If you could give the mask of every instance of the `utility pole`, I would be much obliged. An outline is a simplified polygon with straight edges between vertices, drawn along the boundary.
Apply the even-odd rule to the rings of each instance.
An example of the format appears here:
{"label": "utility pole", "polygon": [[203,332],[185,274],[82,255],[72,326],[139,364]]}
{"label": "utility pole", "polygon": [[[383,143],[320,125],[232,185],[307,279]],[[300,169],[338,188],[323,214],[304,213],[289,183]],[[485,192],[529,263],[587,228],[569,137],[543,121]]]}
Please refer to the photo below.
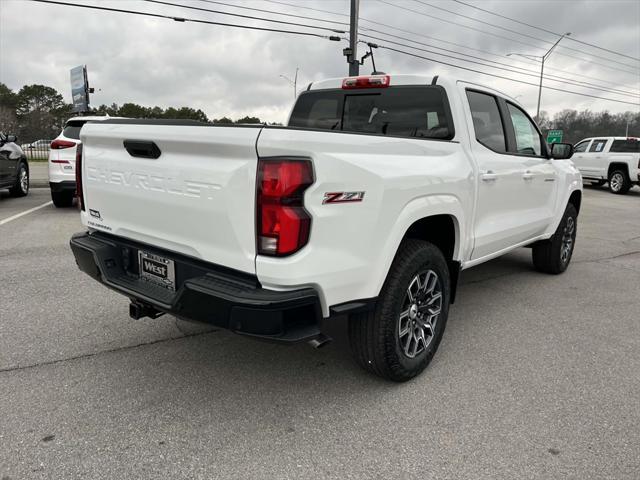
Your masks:
{"label": "utility pole", "polygon": [[533,59],[541,62],[541,69],[539,87],[537,107],[536,120],[539,120],[541,101],[542,86],[543,82],[544,66],[545,62],[555,48],[564,37],[571,35],[571,33],[567,32],[560,37],[545,54],[541,56],[537,56],[517,53],[508,53],[507,56],[521,56],[527,58]]}
{"label": "utility pole", "polygon": [[350,51],[347,56],[347,60],[349,64],[349,76],[355,76],[359,75],[359,64],[357,55],[358,33],[359,2],[360,0],[350,0]]}
{"label": "utility pole", "polygon": [[297,98],[297,82],[299,67],[296,67],[295,75],[293,80],[286,76],[281,74],[280,77],[284,79],[288,82],[293,86],[294,100]]}

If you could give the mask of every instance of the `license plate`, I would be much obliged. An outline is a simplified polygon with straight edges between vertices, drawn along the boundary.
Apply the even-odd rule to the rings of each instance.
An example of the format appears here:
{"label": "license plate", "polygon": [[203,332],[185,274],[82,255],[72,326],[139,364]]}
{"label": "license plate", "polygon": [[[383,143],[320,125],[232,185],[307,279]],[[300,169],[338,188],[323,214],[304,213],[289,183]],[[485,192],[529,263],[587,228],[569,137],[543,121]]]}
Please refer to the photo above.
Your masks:
{"label": "license plate", "polygon": [[139,251],[139,268],[141,280],[144,280],[172,291],[175,291],[175,270],[174,261],[158,255],[152,254],[147,252]]}

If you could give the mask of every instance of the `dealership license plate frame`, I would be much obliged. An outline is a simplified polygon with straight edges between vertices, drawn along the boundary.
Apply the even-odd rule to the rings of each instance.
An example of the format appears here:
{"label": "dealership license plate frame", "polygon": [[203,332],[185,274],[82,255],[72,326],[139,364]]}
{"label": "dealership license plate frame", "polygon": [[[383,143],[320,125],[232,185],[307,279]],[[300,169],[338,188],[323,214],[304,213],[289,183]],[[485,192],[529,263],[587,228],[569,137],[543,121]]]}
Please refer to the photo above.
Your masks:
{"label": "dealership license plate frame", "polygon": [[139,274],[140,279],[173,292],[176,290],[175,277],[175,262],[169,258],[149,252],[138,250]]}

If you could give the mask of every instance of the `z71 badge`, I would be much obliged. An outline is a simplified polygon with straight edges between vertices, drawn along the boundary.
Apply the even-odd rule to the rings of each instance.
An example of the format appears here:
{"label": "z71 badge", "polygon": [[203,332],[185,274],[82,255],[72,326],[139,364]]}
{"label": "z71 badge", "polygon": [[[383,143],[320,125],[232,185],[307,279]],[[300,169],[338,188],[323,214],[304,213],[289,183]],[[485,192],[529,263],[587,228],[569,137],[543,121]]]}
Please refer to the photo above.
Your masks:
{"label": "z71 badge", "polygon": [[365,191],[357,191],[355,192],[328,192],[324,194],[323,204],[338,203],[359,202],[363,201]]}

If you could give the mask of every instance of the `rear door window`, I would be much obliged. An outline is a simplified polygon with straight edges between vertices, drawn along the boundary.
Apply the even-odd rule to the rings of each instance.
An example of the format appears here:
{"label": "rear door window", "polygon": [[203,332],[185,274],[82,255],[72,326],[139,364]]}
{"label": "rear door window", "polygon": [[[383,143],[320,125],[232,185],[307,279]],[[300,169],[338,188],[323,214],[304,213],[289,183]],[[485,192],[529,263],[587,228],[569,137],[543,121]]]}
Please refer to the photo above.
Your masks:
{"label": "rear door window", "polygon": [[63,135],[68,138],[73,139],[80,140],[80,131],[82,127],[87,121],[69,121],[65,126],[63,131]]}
{"label": "rear door window", "polygon": [[430,86],[418,87],[399,86],[386,89],[372,89],[361,92],[336,90],[307,92],[300,96],[291,115],[289,126],[295,127],[312,128],[415,138],[448,139],[453,138],[454,132],[449,112],[448,104],[443,88]]}
{"label": "rear door window", "polygon": [[595,139],[597,140],[593,140],[593,142],[589,150],[590,154],[592,152],[599,153],[603,151],[607,141],[606,139]]}
{"label": "rear door window", "polygon": [[501,153],[506,153],[506,140],[501,117],[496,97],[491,95],[474,91],[468,90],[467,95],[472,116],[476,140],[486,147],[494,151]]}
{"label": "rear door window", "polygon": [[627,139],[625,140],[614,140],[610,149],[610,153],[640,153],[640,141],[637,139]]}

